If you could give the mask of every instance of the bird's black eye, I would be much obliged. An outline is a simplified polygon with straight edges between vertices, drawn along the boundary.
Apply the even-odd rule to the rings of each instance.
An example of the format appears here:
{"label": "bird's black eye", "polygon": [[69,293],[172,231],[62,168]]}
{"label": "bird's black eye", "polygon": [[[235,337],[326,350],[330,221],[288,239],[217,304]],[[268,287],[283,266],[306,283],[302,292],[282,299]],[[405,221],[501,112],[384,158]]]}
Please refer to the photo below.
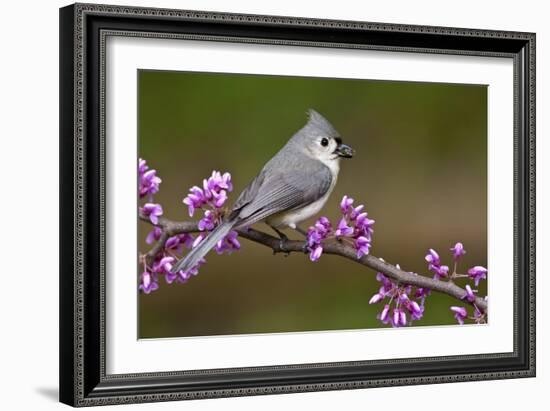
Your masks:
{"label": "bird's black eye", "polygon": [[321,141],[321,145],[324,147],[325,147],[329,144],[329,140],[327,138],[323,138]]}

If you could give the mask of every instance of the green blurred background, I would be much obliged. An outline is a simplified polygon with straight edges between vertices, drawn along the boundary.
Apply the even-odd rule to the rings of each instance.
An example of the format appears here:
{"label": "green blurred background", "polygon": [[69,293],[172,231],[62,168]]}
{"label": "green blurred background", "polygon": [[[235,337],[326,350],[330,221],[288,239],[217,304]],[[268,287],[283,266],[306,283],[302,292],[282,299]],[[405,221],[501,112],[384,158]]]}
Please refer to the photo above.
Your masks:
{"label": "green blurred background", "polygon": [[[139,71],[139,153],[163,180],[155,201],[163,205],[165,217],[177,220],[190,219],[182,201],[191,186],[198,184],[215,169],[232,173],[234,190],[230,195],[230,203],[264,165],[306,121],[306,109],[313,108],[326,116],[356,153],[354,159],[342,161],[338,184],[323,211],[334,223],[338,221],[340,199],[346,193],[365,205],[370,217],[376,220],[372,253],[408,270],[428,275],[424,258],[429,247],[438,250],[445,264],[451,265],[449,248],[458,240],[464,243],[467,253],[459,267],[461,272],[474,265],[487,265],[487,91],[485,86],[448,84],[154,71]],[[368,305],[369,299],[378,289],[374,271],[342,258],[325,255],[315,264],[299,253],[288,256],[272,255],[269,249],[243,239],[241,251],[228,256],[210,253],[198,276],[183,284],[166,285],[162,279],[159,291],[139,297],[139,338],[150,338],[371,328],[384,326],[375,318],[383,305]],[[426,302],[425,317],[413,324],[418,326],[456,324],[448,306],[458,304],[455,299],[433,292]],[[144,239],[151,226],[139,222],[140,252],[149,249]],[[479,295],[485,295],[486,289],[483,281]],[[271,231],[263,223],[256,228]],[[296,233],[289,232],[291,238],[300,238]],[[313,219],[301,225],[312,225]]]}

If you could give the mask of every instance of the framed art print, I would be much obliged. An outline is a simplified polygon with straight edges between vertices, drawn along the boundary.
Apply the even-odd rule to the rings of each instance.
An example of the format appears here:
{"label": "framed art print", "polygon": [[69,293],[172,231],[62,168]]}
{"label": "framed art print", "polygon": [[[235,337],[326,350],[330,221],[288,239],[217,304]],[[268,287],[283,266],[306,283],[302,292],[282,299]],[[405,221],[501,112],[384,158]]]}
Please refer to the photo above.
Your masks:
{"label": "framed art print", "polygon": [[527,33],[80,4],[60,9],[61,157],[60,401],[77,406],[527,377],[535,376],[535,173],[535,34]]}

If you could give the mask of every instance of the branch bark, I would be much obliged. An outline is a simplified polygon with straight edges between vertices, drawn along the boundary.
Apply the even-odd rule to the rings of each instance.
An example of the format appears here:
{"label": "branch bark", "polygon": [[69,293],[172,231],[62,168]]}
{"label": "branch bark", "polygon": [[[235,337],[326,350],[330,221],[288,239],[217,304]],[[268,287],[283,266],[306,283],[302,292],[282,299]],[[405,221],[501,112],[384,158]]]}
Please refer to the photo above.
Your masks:
{"label": "branch bark", "polygon": [[[446,294],[455,298],[463,303],[473,305],[483,312],[487,311],[487,303],[482,297],[477,297],[473,303],[465,299],[466,291],[452,282],[438,280],[422,275],[416,275],[399,269],[395,266],[386,262],[379,258],[369,254],[358,259],[354,248],[346,244],[337,242],[323,243],[323,253],[337,255],[382,273],[396,282],[429,289]],[[197,223],[184,221],[184,222],[173,221],[160,216],[157,226],[162,229],[162,236],[146,255],[146,259],[150,262],[163,247],[168,238],[177,234],[199,232]],[[280,239],[258,230],[249,228],[238,230],[239,236],[271,248],[274,253],[283,253],[298,252],[303,253],[303,241],[290,240],[286,242],[284,251],[280,246]],[[139,215],[141,220],[152,224],[147,216]]]}

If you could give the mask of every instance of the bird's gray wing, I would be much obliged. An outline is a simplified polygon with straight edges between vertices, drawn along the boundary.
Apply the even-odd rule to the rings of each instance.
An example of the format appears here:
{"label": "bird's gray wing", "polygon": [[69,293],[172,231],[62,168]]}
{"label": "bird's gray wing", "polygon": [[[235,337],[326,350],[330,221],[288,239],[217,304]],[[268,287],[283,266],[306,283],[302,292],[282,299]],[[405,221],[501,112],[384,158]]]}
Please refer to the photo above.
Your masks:
{"label": "bird's gray wing", "polygon": [[241,193],[234,204],[232,208],[231,217],[236,217],[241,209],[252,202],[256,196],[264,180],[266,173],[263,168],[259,175],[250,183],[245,188]]}
{"label": "bird's gray wing", "polygon": [[281,169],[274,173],[266,173],[254,197],[249,203],[242,207],[238,213],[238,227],[251,225],[277,213],[306,206],[321,198],[328,190],[332,181],[332,175],[328,167],[318,161],[308,159],[300,163],[297,167]]}

